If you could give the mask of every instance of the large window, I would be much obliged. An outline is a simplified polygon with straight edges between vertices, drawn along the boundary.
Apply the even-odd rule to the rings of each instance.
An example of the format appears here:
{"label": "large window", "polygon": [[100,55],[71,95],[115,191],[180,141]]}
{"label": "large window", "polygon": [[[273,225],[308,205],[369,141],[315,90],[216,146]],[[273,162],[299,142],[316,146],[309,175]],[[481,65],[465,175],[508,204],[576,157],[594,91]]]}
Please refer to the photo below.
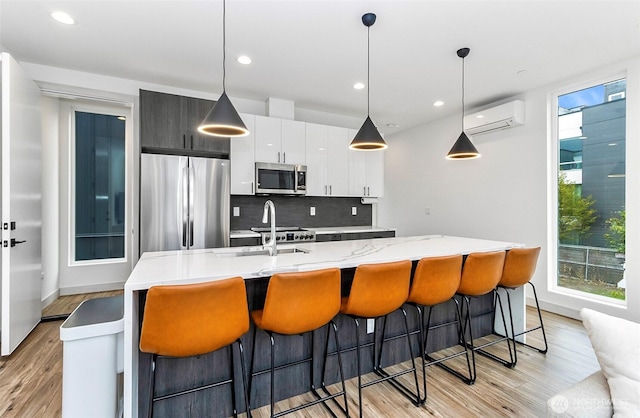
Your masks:
{"label": "large window", "polygon": [[625,163],[626,79],[620,79],[564,94],[558,97],[558,177],[557,181],[558,191],[558,288],[606,298],[625,300],[625,282],[624,273],[625,251]]}
{"label": "large window", "polygon": [[76,110],[74,114],[74,138],[75,161],[74,192],[75,199],[74,212],[74,261],[81,261],[105,259],[124,258],[125,250],[125,117],[116,115],[85,112]]}

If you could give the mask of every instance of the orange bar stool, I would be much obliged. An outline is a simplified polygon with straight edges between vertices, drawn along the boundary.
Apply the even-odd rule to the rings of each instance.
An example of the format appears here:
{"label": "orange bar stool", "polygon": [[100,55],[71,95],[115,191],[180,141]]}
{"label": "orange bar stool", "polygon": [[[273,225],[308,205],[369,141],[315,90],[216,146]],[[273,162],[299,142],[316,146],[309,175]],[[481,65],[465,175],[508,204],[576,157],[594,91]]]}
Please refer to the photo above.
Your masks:
{"label": "orange bar stool", "polygon": [[[336,324],[333,320],[340,310],[341,284],[341,277],[339,268],[330,268],[316,271],[273,274],[269,281],[263,310],[252,310],[251,315],[256,327],[268,333],[271,345],[270,362],[270,369],[258,372],[254,372],[257,328],[255,334],[254,332],[249,394],[253,377],[263,373],[270,372],[271,417],[277,417],[321,403],[333,414],[326,401],[331,400],[348,416],[348,406]],[[316,400],[276,413],[274,411],[275,398],[274,394],[275,371],[307,362],[310,364],[310,381],[311,391]],[[330,394],[325,384],[325,367],[323,366],[321,389],[325,392],[325,397],[318,393],[314,373],[314,331],[327,326],[325,354],[329,343],[329,329],[332,329],[337,349],[337,354],[342,390]],[[282,365],[276,367],[274,357],[276,335],[289,336],[311,332],[311,357],[306,359]],[[341,396],[344,398],[344,409],[335,399]]]}
{"label": "orange bar stool", "polygon": [[[422,403],[426,402],[427,396],[426,366],[437,365],[460,377],[465,383],[469,383],[472,376],[470,355],[465,344],[464,350],[436,359],[428,355],[427,347],[429,331],[434,328],[453,325],[457,327],[459,341],[463,341],[462,324],[458,302],[454,297],[460,285],[463,260],[463,256],[459,254],[447,256],[423,258],[418,263],[415,270],[407,302],[416,308],[419,321],[420,344],[422,351],[423,388],[424,392]],[[432,307],[452,301],[455,305],[456,320],[452,322],[447,322],[433,326],[431,324]],[[466,355],[469,378],[443,364],[447,360],[461,355]],[[428,314],[425,322],[425,313],[428,308]]]}
{"label": "orange bar stool", "polygon": [[[395,388],[413,402],[418,407],[421,403],[415,360],[409,336],[409,332],[406,312],[402,306],[408,297],[412,263],[407,260],[397,262],[374,264],[366,264],[358,266],[355,272],[349,296],[342,299],[341,313],[347,315],[353,319],[356,327],[356,349],[358,380],[359,416],[362,417],[362,389],[371,385],[387,381]],[[399,309],[404,316],[405,334],[413,367],[389,375],[381,366],[382,346],[378,356],[376,352],[377,330],[377,319],[384,317],[386,326],[386,316]],[[363,384],[362,379],[360,344],[360,319],[376,319],[373,338],[374,371],[380,378]],[[408,373],[414,373],[416,389],[415,394],[395,378]],[[385,332],[383,327],[382,337],[383,341]]]}
{"label": "orange bar stool", "polygon": [[[540,247],[533,248],[515,248],[508,251],[506,255],[502,276],[497,287],[505,289],[508,304],[510,319],[512,340],[515,348],[516,343],[535,349],[544,354],[548,351],[548,346],[541,313],[535,287],[530,281],[535,271],[538,258],[540,251]],[[516,334],[514,331],[513,318],[511,304],[510,291],[528,284],[532,287],[539,320],[539,325],[535,327]],[[544,348],[535,347],[531,345],[522,342],[516,341],[516,337],[534,331],[540,329],[542,333],[544,344]],[[514,354],[517,362],[517,353]]]}
{"label": "orange bar stool", "polygon": [[[457,293],[461,298],[461,315],[463,319],[463,343],[471,349],[472,359],[472,372],[469,384],[474,384],[476,376],[475,352],[497,361],[508,367],[514,367],[515,361],[511,345],[508,337],[499,338],[475,347],[472,331],[470,308],[471,298],[482,296],[494,292],[494,298],[493,315],[495,315],[496,303],[499,303],[503,324],[506,331],[506,322],[499,293],[494,291],[502,275],[505,257],[505,251],[496,251],[494,252],[472,253],[467,256],[464,263],[460,285]],[[511,361],[505,361],[483,349],[488,346],[502,341],[506,341]],[[468,330],[468,340],[466,336]]]}
{"label": "orange bar stool", "polygon": [[[150,375],[148,416],[152,418],[154,402],[164,401],[182,395],[231,383],[231,389],[234,417],[239,413],[235,395],[236,389],[234,366],[233,343],[237,342],[241,358],[242,378],[242,389],[245,400],[245,410],[250,417],[250,412],[245,379],[244,348],[239,338],[249,330],[249,318],[246,289],[244,281],[240,276],[227,279],[198,284],[155,286],[148,290],[142,323],[140,338],[140,351],[153,354]],[[230,355],[230,378],[214,383],[158,397],[155,396],[155,375],[158,357],[183,358],[210,353],[228,346]]]}

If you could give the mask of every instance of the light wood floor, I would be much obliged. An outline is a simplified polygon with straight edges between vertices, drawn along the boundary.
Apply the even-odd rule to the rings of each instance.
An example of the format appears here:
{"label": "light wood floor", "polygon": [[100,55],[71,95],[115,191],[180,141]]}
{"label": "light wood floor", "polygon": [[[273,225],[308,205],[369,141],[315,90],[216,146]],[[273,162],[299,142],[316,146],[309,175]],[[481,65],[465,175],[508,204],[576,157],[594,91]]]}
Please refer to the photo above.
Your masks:
{"label": "light wood floor", "polygon": [[[386,384],[375,385],[364,390],[364,415],[370,417],[464,417],[469,416],[498,417],[502,416],[535,417],[545,416],[546,400],[554,394],[596,371],[599,366],[581,322],[545,312],[544,317],[550,348],[546,355],[518,346],[518,363],[516,369],[508,369],[486,358],[477,358],[477,380],[474,386],[466,385],[438,367],[432,367],[427,370],[428,380],[428,400],[425,406],[416,408]],[[59,338],[59,327],[62,321],[42,322],[11,356],[0,358],[0,417],[61,417],[62,356],[62,344]],[[357,416],[357,397],[356,380],[352,379],[347,384],[351,416]],[[328,415],[320,405],[289,415],[293,417],[322,417]],[[278,403],[278,408],[287,408],[303,396]],[[268,417],[268,406],[254,411],[256,417]],[[538,343],[537,333],[531,333],[528,342]],[[534,310],[528,310],[528,316],[531,321],[536,318]],[[56,314],[62,312],[54,307],[49,310]],[[71,300],[62,300],[65,304]]]}

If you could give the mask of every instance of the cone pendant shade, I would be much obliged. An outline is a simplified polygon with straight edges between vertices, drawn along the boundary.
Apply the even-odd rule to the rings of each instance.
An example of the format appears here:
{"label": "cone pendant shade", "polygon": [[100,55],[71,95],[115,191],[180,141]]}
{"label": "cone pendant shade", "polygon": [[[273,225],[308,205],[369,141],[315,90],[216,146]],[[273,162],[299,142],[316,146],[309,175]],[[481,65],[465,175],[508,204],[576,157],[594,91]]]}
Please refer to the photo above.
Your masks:
{"label": "cone pendant shade", "polygon": [[461,122],[462,132],[448,153],[445,159],[471,159],[480,158],[480,154],[464,131],[464,112],[465,106],[464,95],[465,91],[464,80],[464,60],[468,55],[471,49],[467,48],[460,48],[457,52],[457,56],[462,59],[462,111]]}
{"label": "cone pendant shade", "polygon": [[238,137],[245,136],[249,134],[248,130],[225,92],[224,91],[218,100],[209,112],[198,128],[198,131],[204,134],[220,137]]}
{"label": "cone pendant shade", "polygon": [[368,115],[365,121],[360,129],[355,136],[350,145],[349,148],[357,150],[378,150],[385,149],[388,147],[384,140]]}
{"label": "cone pendant shade", "polygon": [[348,148],[355,150],[373,151],[386,149],[388,147],[381,135],[369,116],[369,94],[370,90],[369,86],[370,82],[370,54],[369,31],[370,27],[376,22],[376,15],[372,13],[367,13],[362,16],[362,22],[367,28],[367,117],[365,121],[350,144]]}
{"label": "cone pendant shade", "polygon": [[468,159],[479,158],[480,154],[475,147],[469,138],[463,131],[445,158],[449,159]]}

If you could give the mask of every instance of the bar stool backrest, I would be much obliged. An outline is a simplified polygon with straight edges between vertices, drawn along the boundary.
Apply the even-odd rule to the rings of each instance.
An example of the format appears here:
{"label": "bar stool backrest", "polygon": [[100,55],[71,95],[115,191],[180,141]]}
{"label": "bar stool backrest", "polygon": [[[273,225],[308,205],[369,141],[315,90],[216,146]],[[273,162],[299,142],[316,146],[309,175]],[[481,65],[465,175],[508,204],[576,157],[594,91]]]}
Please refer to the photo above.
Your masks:
{"label": "bar stool backrest", "polygon": [[499,285],[510,288],[516,288],[524,285],[530,281],[535,271],[538,258],[540,251],[540,246],[533,248],[515,248],[508,251],[505,259],[503,273]]}
{"label": "bar stool backrest", "polygon": [[505,256],[505,251],[497,251],[493,252],[478,252],[469,254],[464,262],[461,281],[458,293],[470,296],[478,296],[486,294],[495,289],[500,279],[502,274]]}
{"label": "bar stool backrest", "polygon": [[343,309],[343,313],[357,316],[370,318],[382,316],[390,313],[401,307],[406,301],[408,296],[412,263],[409,259],[404,261],[376,264],[364,264],[357,267],[353,280],[350,293],[346,305]]}
{"label": "bar stool backrest", "polygon": [[287,335],[298,334],[316,329],[326,324],[337,315],[340,309],[341,279],[339,268],[326,269],[306,272],[278,273],[271,277],[268,286],[260,326],[265,329],[278,333]]}
{"label": "bar stool backrest", "polygon": [[245,283],[242,277],[233,278],[196,284],[182,285],[153,286],[148,290],[144,311],[140,340],[140,351],[171,357],[185,357],[209,353],[232,343],[249,330],[249,316]]}
{"label": "bar stool backrest", "polygon": [[423,258],[418,262],[412,281],[408,299],[407,301],[421,305],[428,306],[433,306],[447,301],[453,297],[458,289],[460,284],[463,258],[461,254],[455,255]]}

